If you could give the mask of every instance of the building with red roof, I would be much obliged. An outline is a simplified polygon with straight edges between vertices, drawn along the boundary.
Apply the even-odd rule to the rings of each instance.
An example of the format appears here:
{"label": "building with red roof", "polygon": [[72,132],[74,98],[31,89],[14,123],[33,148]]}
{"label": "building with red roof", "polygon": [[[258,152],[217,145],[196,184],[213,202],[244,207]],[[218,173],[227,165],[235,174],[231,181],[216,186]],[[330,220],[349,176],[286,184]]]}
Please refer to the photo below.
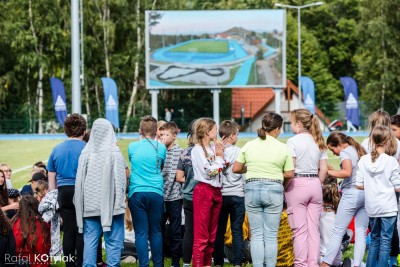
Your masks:
{"label": "building with red roof", "polygon": [[[245,121],[243,128],[242,126],[242,131],[253,132],[260,127],[262,118],[267,111],[275,111],[275,93],[281,93],[280,104],[281,115],[284,119],[284,131],[290,131],[290,124],[289,115],[290,111],[298,108],[298,87],[288,80],[287,83],[287,87],[282,90],[275,90],[271,88],[240,88],[232,89],[232,108],[231,115],[233,119],[240,121],[242,117],[242,108]],[[319,120],[321,128],[323,131],[327,129],[327,125],[329,125],[330,121],[318,107],[316,102],[316,114]]]}

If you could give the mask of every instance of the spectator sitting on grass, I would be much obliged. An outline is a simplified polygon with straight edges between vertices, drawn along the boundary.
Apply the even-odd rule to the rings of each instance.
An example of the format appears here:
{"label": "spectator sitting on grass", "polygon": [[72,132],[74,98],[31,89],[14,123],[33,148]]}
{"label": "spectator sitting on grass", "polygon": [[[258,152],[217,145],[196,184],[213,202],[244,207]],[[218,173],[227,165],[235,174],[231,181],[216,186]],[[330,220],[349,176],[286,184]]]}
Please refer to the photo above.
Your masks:
{"label": "spectator sitting on grass", "polygon": [[[31,184],[25,185],[23,186],[21,190],[21,195],[23,196],[28,195],[32,195],[32,197],[34,192],[33,189],[33,183],[40,180],[48,181],[47,174],[47,170],[45,165],[41,162],[38,162],[33,165],[32,176],[31,180],[27,181]],[[36,173],[40,173],[42,175],[40,175]]]}
{"label": "spectator sitting on grass", "polygon": [[[44,222],[38,211],[39,202],[33,196],[26,196],[21,198],[20,203],[20,208],[11,222],[13,226],[13,230],[16,242],[17,257],[26,261],[23,266],[38,267],[43,267],[50,266],[49,256],[48,258],[50,247],[50,232],[49,225]],[[40,257],[35,257],[35,255],[40,255]]]}
{"label": "spectator sitting on grass", "polygon": [[18,209],[19,206],[18,203],[15,203],[9,204],[9,200],[7,187],[5,175],[3,171],[1,169],[0,171],[0,207],[3,212],[14,209]]}

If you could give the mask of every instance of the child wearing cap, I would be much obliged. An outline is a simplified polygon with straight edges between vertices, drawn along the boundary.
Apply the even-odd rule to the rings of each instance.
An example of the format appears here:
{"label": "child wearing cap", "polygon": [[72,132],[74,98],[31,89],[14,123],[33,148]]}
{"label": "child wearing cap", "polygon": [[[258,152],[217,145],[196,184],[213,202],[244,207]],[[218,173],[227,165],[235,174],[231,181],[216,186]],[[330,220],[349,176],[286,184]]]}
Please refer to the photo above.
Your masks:
{"label": "child wearing cap", "polygon": [[39,172],[38,173],[34,173],[32,176],[31,180],[28,181],[31,183],[31,187],[33,194],[35,191],[36,186],[37,188],[38,182],[39,181],[43,181],[47,182],[47,178],[46,177],[43,173]]}
{"label": "child wearing cap", "polygon": [[31,184],[28,184],[23,186],[20,193],[21,195],[22,196],[29,195],[33,196],[34,195],[34,191],[35,183],[40,180],[46,181],[47,183],[48,179],[46,173],[46,169],[40,167],[33,170],[31,179],[27,182]]}

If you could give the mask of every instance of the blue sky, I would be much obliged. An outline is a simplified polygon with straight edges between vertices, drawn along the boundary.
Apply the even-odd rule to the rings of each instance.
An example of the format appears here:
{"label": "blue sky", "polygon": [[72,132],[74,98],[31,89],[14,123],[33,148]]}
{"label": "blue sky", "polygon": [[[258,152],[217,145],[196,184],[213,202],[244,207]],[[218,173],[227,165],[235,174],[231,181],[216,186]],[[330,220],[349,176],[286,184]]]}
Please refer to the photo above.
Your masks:
{"label": "blue sky", "polygon": [[224,31],[235,26],[239,27],[240,26],[248,30],[272,32],[275,29],[282,33],[285,19],[285,10],[281,9],[277,10],[249,10],[207,11],[157,11],[163,14],[159,24],[152,28],[152,34],[191,34],[216,33]]}

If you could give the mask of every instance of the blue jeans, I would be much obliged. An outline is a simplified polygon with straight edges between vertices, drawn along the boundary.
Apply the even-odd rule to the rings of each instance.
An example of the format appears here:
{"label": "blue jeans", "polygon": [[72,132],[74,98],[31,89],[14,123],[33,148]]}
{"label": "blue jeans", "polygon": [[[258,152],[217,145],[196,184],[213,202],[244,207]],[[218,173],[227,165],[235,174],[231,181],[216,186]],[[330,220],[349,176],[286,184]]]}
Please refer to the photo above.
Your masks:
{"label": "blue jeans", "polygon": [[266,267],[276,267],[278,249],[277,238],[283,204],[283,186],[280,184],[275,182],[259,181],[254,181],[245,184],[245,204],[248,215],[251,231],[251,253],[254,267],[262,267],[264,263]]}
{"label": "blue jeans", "polygon": [[148,267],[149,265],[148,242],[150,242],[153,264],[154,267],[161,267],[164,265],[162,248],[163,244],[162,237],[162,226],[164,206],[163,196],[152,192],[135,192],[129,199],[129,208],[131,212],[134,227],[136,242],[136,246],[138,257],[140,267]]}
{"label": "blue jeans", "polygon": [[228,218],[228,216],[230,217],[232,236],[232,250],[233,258],[232,265],[242,265],[243,259],[243,253],[242,251],[244,242],[243,241],[243,229],[242,227],[244,219],[245,211],[244,197],[232,196],[223,196],[222,205],[219,217],[218,226],[215,243],[214,256],[214,265],[219,265],[223,266],[224,262],[224,242]]}
{"label": "blue jeans", "polygon": [[172,262],[172,267],[179,267],[180,263],[180,259],[182,252],[182,211],[183,199],[172,201],[165,201],[166,212],[165,217],[169,219],[170,227],[170,233],[169,237],[170,237],[169,249],[171,254]]}
{"label": "blue jeans", "polygon": [[[107,262],[107,266],[120,266],[121,254],[123,249],[124,233],[124,214],[123,214],[113,216],[113,219],[110,231],[104,232],[104,236],[106,247]],[[97,257],[97,249],[100,237],[103,231],[102,232],[101,220],[99,216],[94,217],[88,217],[84,218],[84,231],[83,235],[84,241],[84,253],[83,266],[96,267]]]}
{"label": "blue jeans", "polygon": [[371,232],[371,241],[369,246],[369,250],[367,260],[367,266],[382,267],[388,266],[389,255],[390,253],[391,241],[393,233],[394,225],[396,221],[396,216],[391,217],[384,217],[370,218]]}
{"label": "blue jeans", "polygon": [[365,191],[352,188],[350,189],[343,189],[343,193],[339,204],[333,229],[329,244],[326,251],[323,261],[329,264],[332,264],[341,247],[343,236],[344,236],[354,215],[355,218],[355,234],[354,257],[354,266],[360,266],[361,262],[362,262],[366,246],[366,232],[368,227],[369,219],[364,206],[365,204]]}

